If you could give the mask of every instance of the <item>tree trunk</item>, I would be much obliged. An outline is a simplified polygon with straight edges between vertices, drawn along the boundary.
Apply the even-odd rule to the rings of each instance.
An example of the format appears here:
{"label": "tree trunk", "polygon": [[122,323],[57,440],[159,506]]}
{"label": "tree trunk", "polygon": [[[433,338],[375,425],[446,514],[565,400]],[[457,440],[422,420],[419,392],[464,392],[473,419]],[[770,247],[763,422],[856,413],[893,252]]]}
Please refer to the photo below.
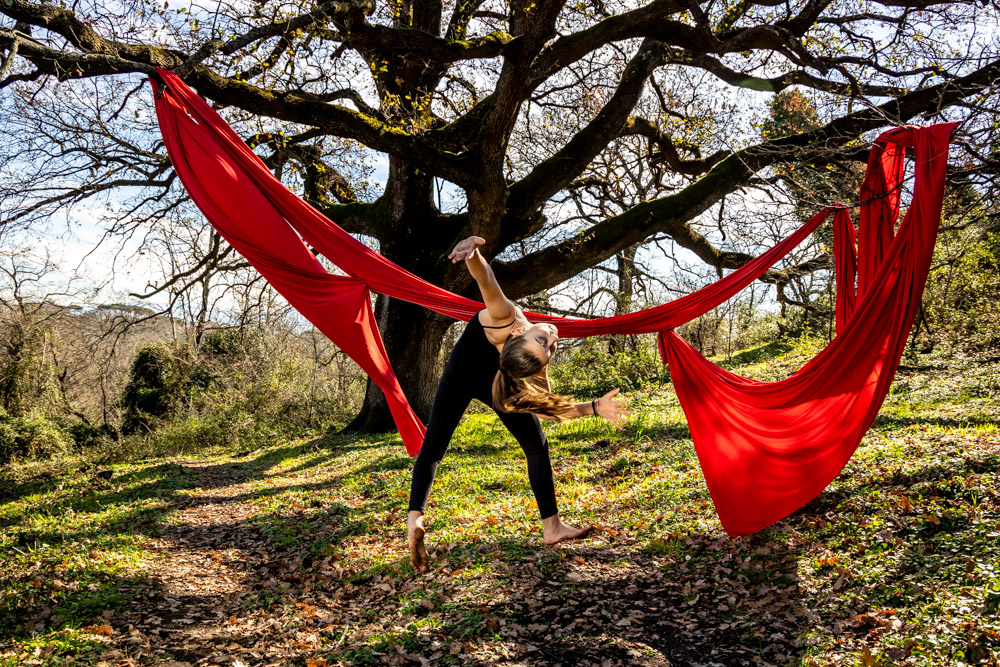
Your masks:
{"label": "tree trunk", "polygon": [[[389,358],[406,396],[419,417],[426,423],[438,380],[438,361],[443,338],[452,320],[413,304],[380,295],[376,298],[375,315]],[[364,403],[360,412],[344,430],[371,433],[382,433],[396,430],[383,391],[369,378],[366,388]]]}
{"label": "tree trunk", "polygon": [[[634,244],[624,250],[616,256],[617,290],[615,315],[631,312],[633,304],[635,272],[635,257],[639,244]],[[615,334],[609,337],[609,354],[622,353],[636,348],[637,341],[635,336]]]}
{"label": "tree trunk", "polygon": [[[380,246],[381,254],[403,267],[431,282],[441,284],[448,264],[444,258],[450,246],[453,232],[433,205],[433,179],[410,164],[391,157],[388,182],[385,196],[389,198]],[[375,304],[375,317],[390,361],[406,396],[419,417],[426,422],[438,381],[438,362],[442,340],[452,320],[410,303],[379,295]],[[344,430],[383,434],[396,429],[383,392],[369,378],[362,409]]]}

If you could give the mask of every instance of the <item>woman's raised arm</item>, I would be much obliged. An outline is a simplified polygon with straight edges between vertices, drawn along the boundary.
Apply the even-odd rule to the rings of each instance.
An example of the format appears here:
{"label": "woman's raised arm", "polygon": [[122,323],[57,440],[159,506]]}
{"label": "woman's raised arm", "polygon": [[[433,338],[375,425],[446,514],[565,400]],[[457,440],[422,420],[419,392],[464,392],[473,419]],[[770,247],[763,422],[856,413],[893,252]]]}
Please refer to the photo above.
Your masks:
{"label": "woman's raised arm", "polygon": [[485,240],[477,236],[471,236],[458,243],[448,257],[455,263],[464,260],[469,271],[478,284],[484,303],[491,318],[496,321],[505,322],[513,318],[515,314],[515,306],[504,294],[496,279],[492,269],[478,250],[479,246],[484,244]]}

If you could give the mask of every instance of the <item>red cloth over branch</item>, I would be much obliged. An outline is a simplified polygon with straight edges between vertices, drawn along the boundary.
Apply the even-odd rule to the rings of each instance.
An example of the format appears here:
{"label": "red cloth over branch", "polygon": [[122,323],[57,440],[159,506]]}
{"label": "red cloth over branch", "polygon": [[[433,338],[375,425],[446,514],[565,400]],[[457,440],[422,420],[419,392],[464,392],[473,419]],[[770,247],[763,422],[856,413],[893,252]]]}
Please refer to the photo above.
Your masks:
{"label": "red cloth over branch", "polygon": [[[855,252],[854,228],[845,209],[837,209],[834,226],[838,290],[838,337],[821,355],[784,383],[758,383],[730,374],[707,361],[670,330],[715,308],[765,273],[821,224],[835,207],[824,209],[783,241],[731,274],[696,292],[661,306],[614,317],[587,320],[528,314],[530,320],[555,322],[564,337],[661,332],[661,354],[671,367],[675,387],[691,424],[692,436],[723,525],[732,534],[747,534],[786,516],[820,492],[841,469],[864,435],[887,392],[923,290],[940,213],[948,140],[953,124],[922,128],[906,128],[884,134],[873,149],[863,192],[867,197],[885,195],[862,208],[860,240]],[[291,304],[359,364],[383,390],[409,454],[418,453],[425,430],[407,402],[389,362],[373,319],[367,289],[415,303],[457,319],[470,320],[484,305],[434,286],[374,252],[284,187],[221,117],[170,71],[159,70],[165,87],[153,82],[157,112],[167,150],[180,179],[210,222]],[[898,212],[904,146],[915,146],[918,170],[914,201],[894,240],[893,223]],[[304,244],[303,239],[349,275],[345,277],[328,274]],[[858,280],[857,305],[853,304],[855,272]]]}
{"label": "red cloth over branch", "polygon": [[[794,512],[820,493],[844,467],[873,421],[888,392],[919,305],[929,271],[941,210],[951,123],[924,128],[909,128],[884,134],[873,149],[874,169],[870,168],[865,183],[872,195],[885,192],[884,184],[901,182],[903,161],[877,159],[879,154],[902,155],[901,146],[912,143],[915,150],[914,198],[894,239],[864,237],[885,254],[861,253],[879,268],[868,280],[855,307],[833,341],[804,367],[785,381],[770,383],[748,380],[712,364],[672,331],[660,336],[661,353],[670,367],[673,384],[689,422],[692,438],[722,525],[730,535],[749,535]],[[864,205],[862,218],[886,236],[893,235],[893,219],[899,210],[880,199]],[[897,171],[881,173],[881,166]]]}

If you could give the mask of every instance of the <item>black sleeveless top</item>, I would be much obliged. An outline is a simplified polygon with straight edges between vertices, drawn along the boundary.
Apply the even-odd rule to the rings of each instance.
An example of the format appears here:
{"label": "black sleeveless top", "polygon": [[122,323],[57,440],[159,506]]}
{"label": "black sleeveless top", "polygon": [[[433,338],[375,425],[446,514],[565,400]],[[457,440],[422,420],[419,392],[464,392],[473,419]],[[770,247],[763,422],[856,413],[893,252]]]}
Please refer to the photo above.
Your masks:
{"label": "black sleeveless top", "polygon": [[457,383],[472,395],[488,405],[492,405],[491,392],[494,379],[499,369],[499,351],[486,335],[485,328],[495,329],[499,327],[483,327],[477,314],[468,323],[452,351],[441,379],[442,383]]}

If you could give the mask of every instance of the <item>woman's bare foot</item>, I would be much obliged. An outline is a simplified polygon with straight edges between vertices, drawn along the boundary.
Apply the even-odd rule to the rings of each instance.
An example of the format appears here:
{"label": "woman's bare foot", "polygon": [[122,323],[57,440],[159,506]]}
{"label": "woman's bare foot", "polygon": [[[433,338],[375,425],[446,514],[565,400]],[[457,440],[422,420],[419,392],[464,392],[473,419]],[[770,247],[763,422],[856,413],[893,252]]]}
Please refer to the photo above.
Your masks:
{"label": "woman's bare foot", "polygon": [[587,537],[593,530],[592,526],[582,528],[578,528],[561,523],[558,513],[552,517],[547,518],[543,520],[543,535],[544,543],[548,546],[552,546],[566,540],[579,539]]}
{"label": "woman's bare foot", "polygon": [[423,514],[415,511],[411,511],[408,516],[408,535],[410,559],[411,564],[414,570],[419,573],[427,573],[429,564],[429,556],[426,550],[424,543],[425,530],[423,526]]}

